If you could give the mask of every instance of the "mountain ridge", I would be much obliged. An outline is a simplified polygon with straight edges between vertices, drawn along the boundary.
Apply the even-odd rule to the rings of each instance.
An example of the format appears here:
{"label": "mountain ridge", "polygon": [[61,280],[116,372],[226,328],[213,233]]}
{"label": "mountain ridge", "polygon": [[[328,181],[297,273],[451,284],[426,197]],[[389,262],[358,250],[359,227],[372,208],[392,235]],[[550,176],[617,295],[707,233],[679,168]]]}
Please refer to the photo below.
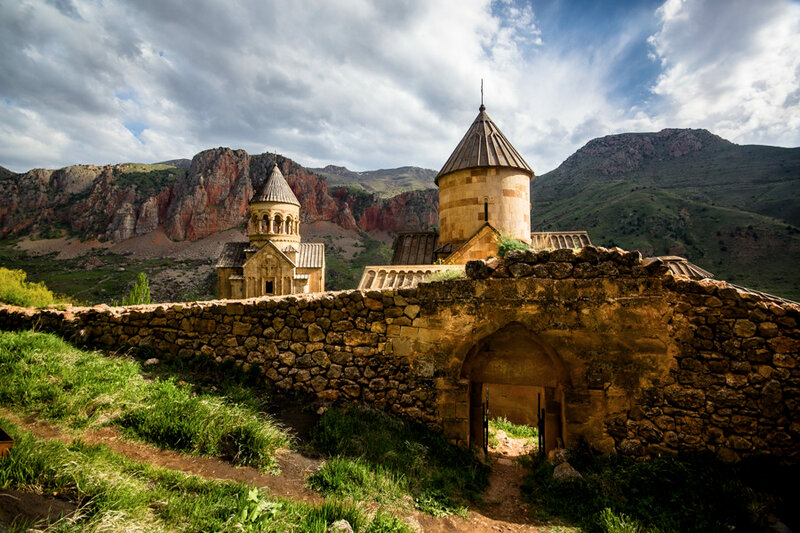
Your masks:
{"label": "mountain ridge", "polygon": [[[736,145],[706,130],[668,129],[657,132],[616,134],[590,140],[555,169],[532,180],[532,231],[587,230],[594,244],[640,250],[646,255],[682,255],[720,278],[785,297],[800,299],[800,276],[795,267],[800,258],[800,148]],[[182,159],[157,164],[81,165],[54,170],[35,169],[19,174],[0,170],[0,239],[30,235],[44,238],[62,235],[119,242],[158,230],[173,241],[202,239],[230,228],[245,230],[250,197],[277,162],[303,207],[303,225],[313,238],[325,240],[342,268],[355,269],[354,256],[378,263],[387,259],[385,244],[395,232],[431,229],[438,225],[438,193],[430,187],[435,171],[410,167],[356,173],[330,164],[321,171],[338,174],[339,183],[278,154],[251,154],[220,147],[197,153],[186,168]],[[423,177],[414,189],[386,197],[411,168]],[[352,283],[356,273],[337,278]],[[373,191],[365,190],[366,178]]]}
{"label": "mountain ridge", "polygon": [[648,255],[681,255],[712,272],[719,278],[800,300],[800,277],[793,272],[800,255],[800,149],[753,145],[737,145],[705,130],[666,129],[659,132],[611,135],[589,141],[554,170],[534,179],[531,186],[532,204],[531,221],[533,230],[586,229],[595,243],[639,250]]}

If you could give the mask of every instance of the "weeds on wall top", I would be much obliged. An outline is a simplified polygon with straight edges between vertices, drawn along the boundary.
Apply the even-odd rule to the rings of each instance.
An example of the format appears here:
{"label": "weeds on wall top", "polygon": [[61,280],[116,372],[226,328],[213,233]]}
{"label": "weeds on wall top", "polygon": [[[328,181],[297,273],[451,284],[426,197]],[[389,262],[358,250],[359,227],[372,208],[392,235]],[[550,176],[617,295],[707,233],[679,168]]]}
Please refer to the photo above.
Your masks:
{"label": "weeds on wall top", "polygon": [[502,258],[508,251],[515,250],[525,250],[529,248],[529,245],[517,239],[512,238],[502,234],[497,238],[498,248],[498,256]]}

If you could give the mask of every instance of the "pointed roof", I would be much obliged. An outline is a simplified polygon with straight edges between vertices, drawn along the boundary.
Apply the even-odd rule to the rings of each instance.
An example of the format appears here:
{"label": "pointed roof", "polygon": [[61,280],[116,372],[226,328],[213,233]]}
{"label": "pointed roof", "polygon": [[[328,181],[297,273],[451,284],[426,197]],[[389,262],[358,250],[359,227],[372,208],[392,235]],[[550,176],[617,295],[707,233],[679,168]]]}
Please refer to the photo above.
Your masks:
{"label": "pointed roof", "polygon": [[299,206],[300,204],[294,193],[293,193],[277,164],[276,164],[268,178],[253,198],[250,203],[265,202],[276,202],[293,204]]}
{"label": "pointed roof", "polygon": [[483,167],[501,167],[518,168],[533,175],[533,171],[490,118],[485,111],[485,106],[481,104],[478,115],[450,157],[435,178],[435,182],[438,186],[438,177],[460,170]]}

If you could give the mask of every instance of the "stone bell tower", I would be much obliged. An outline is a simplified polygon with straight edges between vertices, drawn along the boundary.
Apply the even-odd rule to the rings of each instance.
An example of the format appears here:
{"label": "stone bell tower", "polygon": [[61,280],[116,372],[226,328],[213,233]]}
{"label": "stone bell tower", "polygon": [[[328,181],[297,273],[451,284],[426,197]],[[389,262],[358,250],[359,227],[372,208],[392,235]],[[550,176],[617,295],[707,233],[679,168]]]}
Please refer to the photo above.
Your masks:
{"label": "stone bell tower", "polygon": [[450,157],[435,178],[435,182],[439,188],[439,220],[440,226],[439,241],[440,245],[450,244],[454,247],[458,247],[475,234],[487,223],[504,235],[527,243],[531,243],[530,210],[530,181],[534,176],[533,171],[490,118],[481,103],[478,115]]}
{"label": "stone bell tower", "polygon": [[267,180],[250,202],[250,213],[249,236],[250,242],[259,249],[268,240],[277,244],[282,251],[286,248],[292,248],[296,251],[301,240],[299,231],[300,209],[300,204],[280,170],[276,164]]}

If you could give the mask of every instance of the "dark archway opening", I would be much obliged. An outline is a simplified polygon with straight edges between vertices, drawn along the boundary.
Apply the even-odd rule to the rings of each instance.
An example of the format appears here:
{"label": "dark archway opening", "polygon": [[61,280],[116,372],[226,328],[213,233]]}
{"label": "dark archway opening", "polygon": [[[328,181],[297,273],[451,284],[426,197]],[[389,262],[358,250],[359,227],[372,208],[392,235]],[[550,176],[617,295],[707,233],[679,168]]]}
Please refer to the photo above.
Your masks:
{"label": "dark archway opening", "polygon": [[[470,350],[462,366],[461,378],[469,381],[469,446],[479,448],[487,444],[487,418],[502,417],[515,424],[540,428],[543,452],[563,446],[565,441],[564,390],[569,384],[569,375],[563,363],[554,351],[538,340],[536,336],[521,324],[514,322],[502,328],[484,339]],[[486,408],[488,391],[488,413]]]}

